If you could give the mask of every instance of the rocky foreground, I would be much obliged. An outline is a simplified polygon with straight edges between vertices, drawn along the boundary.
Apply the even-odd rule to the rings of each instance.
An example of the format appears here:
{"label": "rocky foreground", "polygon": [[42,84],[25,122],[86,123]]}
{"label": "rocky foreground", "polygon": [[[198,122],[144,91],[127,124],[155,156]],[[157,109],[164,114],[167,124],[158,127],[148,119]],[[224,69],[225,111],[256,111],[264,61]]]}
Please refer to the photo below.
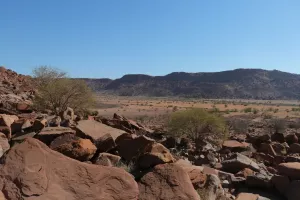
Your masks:
{"label": "rocky foreground", "polygon": [[192,142],[185,138],[174,138],[152,130],[134,121],[115,114],[112,119],[94,117],[84,120],[74,114],[73,109],[69,108],[60,116],[52,116],[37,113],[12,115],[0,114],[1,133],[0,142],[1,151],[0,178],[0,199],[14,200],[39,199],[44,200],[51,199],[129,200],[151,200],[155,199],[166,200],[172,199],[185,200],[269,200],[277,200],[281,199],[298,200],[300,196],[300,145],[298,141],[299,132],[295,129],[288,134],[276,132],[272,134],[253,133],[235,135],[229,140],[224,141],[223,146],[219,147],[204,141],[198,141]]}
{"label": "rocky foreground", "polygon": [[176,138],[165,133],[161,130],[153,130],[139,123],[116,114],[110,119],[97,116],[90,116],[86,118],[75,114],[72,108],[68,108],[58,116],[33,112],[31,106],[31,100],[34,93],[31,84],[30,78],[22,76],[4,68],[0,68],[0,173],[0,199],[13,200],[52,200],[56,199],[69,200],[152,200],[156,199],[163,200],[279,200],[300,200],[300,121],[289,124],[287,129],[282,129],[279,122],[273,124],[266,120],[257,120],[252,122],[247,129],[238,131],[231,132],[230,137],[221,144],[216,144],[208,138],[200,140],[192,141],[186,138]]}

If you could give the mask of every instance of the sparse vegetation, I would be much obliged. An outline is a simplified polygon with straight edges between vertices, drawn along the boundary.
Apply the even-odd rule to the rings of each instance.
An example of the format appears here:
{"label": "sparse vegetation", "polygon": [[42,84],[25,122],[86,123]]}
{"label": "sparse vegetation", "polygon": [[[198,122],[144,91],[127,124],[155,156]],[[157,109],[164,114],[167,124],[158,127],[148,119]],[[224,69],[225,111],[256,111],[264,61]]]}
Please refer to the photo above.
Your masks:
{"label": "sparse vegetation", "polygon": [[53,111],[57,114],[65,110],[68,106],[78,111],[89,109],[94,103],[93,98],[93,94],[84,81],[73,79],[68,78],[65,73],[60,71],[60,70],[45,66],[34,69],[33,73],[34,79],[36,83],[38,91],[34,100],[34,107],[40,110],[44,110],[48,109]]}
{"label": "sparse vegetation", "polygon": [[215,115],[217,114],[207,112],[203,109],[188,109],[190,110],[181,111],[173,113],[170,117],[168,124],[168,132],[177,136],[185,136],[189,137],[193,139],[203,138],[207,134],[211,135],[217,139],[222,139],[226,136],[227,132],[227,127],[225,121],[222,117]]}

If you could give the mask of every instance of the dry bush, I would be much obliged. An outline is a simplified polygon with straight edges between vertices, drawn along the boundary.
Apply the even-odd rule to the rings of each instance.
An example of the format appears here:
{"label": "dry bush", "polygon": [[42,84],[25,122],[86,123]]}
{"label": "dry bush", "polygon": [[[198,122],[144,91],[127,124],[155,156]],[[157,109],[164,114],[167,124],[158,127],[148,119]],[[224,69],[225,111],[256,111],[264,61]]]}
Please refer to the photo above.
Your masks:
{"label": "dry bush", "polygon": [[286,130],[287,126],[286,121],[285,119],[274,118],[276,119],[272,119],[271,121],[271,125],[273,128],[276,134],[277,133],[282,133]]}
{"label": "dry bush", "polygon": [[60,70],[45,66],[34,69],[33,73],[34,79],[36,83],[38,91],[36,96],[34,100],[34,105],[36,109],[40,110],[44,110],[48,109],[58,114],[62,111],[64,111],[68,106],[78,111],[86,110],[92,106],[94,102],[92,91],[90,89],[84,81],[80,80],[71,79],[66,76],[66,73],[60,71]]}
{"label": "dry bush", "polygon": [[220,116],[214,113],[210,113],[203,109],[196,108],[188,110],[180,111],[171,114],[167,126],[169,134],[173,134],[180,137],[185,136],[195,140],[200,138],[204,138],[209,135],[216,139],[224,139],[227,134],[227,128],[225,120]]}

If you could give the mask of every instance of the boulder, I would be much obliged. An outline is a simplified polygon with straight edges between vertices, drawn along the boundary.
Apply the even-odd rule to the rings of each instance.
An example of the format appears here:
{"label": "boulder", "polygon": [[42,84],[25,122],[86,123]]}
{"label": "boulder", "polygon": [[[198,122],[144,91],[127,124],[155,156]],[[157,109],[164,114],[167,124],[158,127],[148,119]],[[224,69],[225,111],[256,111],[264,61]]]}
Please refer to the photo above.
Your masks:
{"label": "boulder", "polygon": [[269,189],[273,186],[272,185],[271,179],[272,177],[265,174],[259,173],[255,173],[252,175],[250,175],[246,177],[246,185],[249,187],[251,187],[263,189]]}
{"label": "boulder", "polygon": [[115,139],[125,132],[125,131],[110,127],[106,125],[93,120],[81,120],[83,121],[79,121],[77,127],[76,125],[77,133],[78,135],[83,138],[87,138],[92,140],[99,149],[100,148],[101,142],[103,146],[103,139],[105,140],[109,138],[112,138],[115,144]]}
{"label": "boulder", "polygon": [[15,122],[13,121],[15,121],[19,119],[16,115],[12,115],[0,114],[0,132],[4,133],[8,139],[11,139],[12,135],[11,125]]}
{"label": "boulder", "polygon": [[110,200],[116,199],[121,200],[138,200],[138,187],[132,176],[122,169],[94,165],[78,162],[50,149],[43,143],[33,138],[29,138],[22,143],[12,147],[8,154],[4,157],[4,161],[0,168],[0,190],[4,193],[7,200],[31,199],[40,200],[61,199],[76,200],[80,199],[99,200],[105,199]]}
{"label": "boulder", "polygon": [[22,119],[14,121],[14,123],[12,123],[11,127],[11,131],[13,135],[17,133],[24,132],[22,131],[29,130],[32,126],[32,124],[30,120],[25,119]]}
{"label": "boulder", "polygon": [[299,200],[300,194],[300,180],[294,180],[296,181],[292,181],[289,185],[285,193],[285,195],[287,199],[288,200]]}
{"label": "boulder", "polygon": [[38,132],[45,128],[47,124],[47,120],[45,119],[36,119],[33,124],[32,127],[32,131],[37,132]]}
{"label": "boulder", "polygon": [[145,136],[140,136],[135,138],[131,138],[131,139],[125,135],[123,135],[116,139],[118,153],[119,151],[119,155],[127,161],[132,161],[130,160],[137,159],[144,151],[145,147],[151,145],[155,143],[155,141]]}
{"label": "boulder", "polygon": [[270,155],[272,156],[276,156],[276,153],[271,144],[263,143],[260,145],[259,151]]}
{"label": "boulder", "polygon": [[56,138],[56,139],[51,142],[50,147],[51,149],[59,152],[71,158],[81,161],[87,161],[91,159],[93,157],[97,150],[96,146],[88,139],[83,139],[76,136],[72,134],[66,134]]}
{"label": "boulder", "polygon": [[45,127],[47,128],[43,128],[35,137],[36,138],[48,145],[50,145],[52,141],[58,137],[63,135],[66,134],[71,134],[75,135],[75,131],[70,128],[62,127]]}
{"label": "boulder", "polygon": [[259,196],[260,195],[249,193],[240,193],[235,200],[258,200]]}
{"label": "boulder", "polygon": [[221,186],[221,182],[219,178],[215,175],[208,175],[207,178],[205,185],[203,189],[204,190],[199,190],[198,193],[199,193],[201,198],[207,200],[216,200],[218,196],[220,196],[223,192]]}
{"label": "boulder", "polygon": [[224,160],[222,163],[222,168],[225,172],[226,171],[233,173],[236,173],[246,168],[247,168],[251,169],[255,171],[259,171],[259,167],[256,163],[246,156],[243,155],[239,153],[235,153],[235,154],[228,159],[229,160]]}
{"label": "boulder", "polygon": [[254,171],[248,168],[246,168],[236,174],[235,175],[236,177],[240,177],[247,178],[249,176],[250,176],[254,175]]}
{"label": "boulder", "polygon": [[224,141],[222,146],[224,147],[222,148],[228,149],[232,151],[241,151],[247,149],[250,145],[249,143],[241,142],[239,142],[235,140],[228,140]]}
{"label": "boulder", "polygon": [[10,145],[6,136],[4,135],[6,134],[0,133],[0,157],[2,157],[4,153],[10,149]]}
{"label": "boulder", "polygon": [[289,149],[289,153],[300,153],[300,144],[296,143],[292,144],[291,144]]}
{"label": "boulder", "polygon": [[299,140],[296,134],[294,133],[290,134],[288,134],[285,138],[286,142],[290,145],[296,143],[298,143],[298,139]]}
{"label": "boulder", "polygon": [[200,188],[203,188],[205,183],[206,183],[207,177],[207,175],[203,173],[203,167],[199,166],[195,166],[193,165],[189,162],[185,160],[179,159],[181,160],[176,161],[174,164],[181,167],[189,176],[190,179],[193,185],[196,190]]}
{"label": "boulder", "polygon": [[98,165],[109,166],[117,166],[120,161],[121,157],[119,156],[107,153],[100,153],[96,158],[94,162],[94,164]]}
{"label": "boulder", "polygon": [[142,177],[139,182],[139,188],[140,192],[139,196],[139,200],[153,200],[157,199],[162,200],[200,200],[200,198],[196,191],[195,191],[188,175],[182,168],[173,164],[165,164],[161,165],[157,165],[151,172],[149,172]]}
{"label": "boulder", "polygon": [[287,176],[293,179],[300,179],[300,163],[296,162],[292,162],[288,163],[283,163],[279,164],[278,168],[277,168],[279,173],[283,175]]}
{"label": "boulder", "polygon": [[157,165],[160,164],[170,163],[175,162],[175,160],[169,150],[162,145],[158,143],[154,143],[146,146],[144,150],[140,156],[138,160],[138,164],[141,168],[146,169]]}
{"label": "boulder", "polygon": [[281,143],[284,143],[285,141],[285,137],[284,133],[277,133],[279,132],[275,133],[271,136],[271,140],[274,141]]}
{"label": "boulder", "polygon": [[279,175],[274,175],[271,180],[272,182],[272,183],[277,190],[283,195],[284,195],[288,188],[289,187],[290,181],[288,177]]}

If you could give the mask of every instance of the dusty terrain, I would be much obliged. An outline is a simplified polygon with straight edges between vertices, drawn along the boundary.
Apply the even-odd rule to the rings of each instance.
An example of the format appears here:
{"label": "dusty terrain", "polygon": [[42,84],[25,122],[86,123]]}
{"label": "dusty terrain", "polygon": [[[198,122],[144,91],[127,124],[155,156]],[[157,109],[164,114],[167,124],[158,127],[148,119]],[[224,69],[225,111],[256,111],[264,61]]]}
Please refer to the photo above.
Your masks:
{"label": "dusty terrain", "polygon": [[178,110],[184,110],[190,108],[201,108],[214,110],[223,112],[225,116],[242,115],[253,115],[265,117],[272,116],[283,118],[288,117],[294,118],[300,116],[300,102],[296,100],[271,100],[273,101],[265,100],[225,100],[206,99],[172,98],[173,97],[165,98],[143,97],[131,97],[113,96],[99,94],[97,97],[97,110],[99,115],[108,117],[113,115],[114,113],[118,113],[122,115],[137,119],[153,117],[157,117],[171,113]]}

